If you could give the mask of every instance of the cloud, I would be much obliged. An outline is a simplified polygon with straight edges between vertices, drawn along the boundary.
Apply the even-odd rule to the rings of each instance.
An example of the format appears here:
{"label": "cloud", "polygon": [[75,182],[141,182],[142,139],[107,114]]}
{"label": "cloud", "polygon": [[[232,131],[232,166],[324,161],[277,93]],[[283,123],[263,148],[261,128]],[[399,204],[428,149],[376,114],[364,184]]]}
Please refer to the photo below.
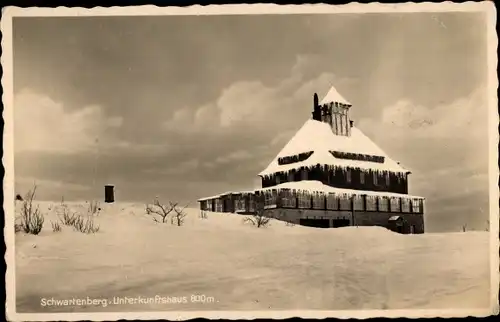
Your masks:
{"label": "cloud", "polygon": [[424,138],[460,138],[468,141],[472,141],[484,136],[486,134],[485,129],[486,122],[487,104],[485,100],[486,92],[484,87],[480,87],[468,95],[460,98],[448,104],[444,104],[434,107],[428,107],[417,104],[407,99],[400,100],[394,104],[383,109],[379,119],[364,119],[360,120],[359,125],[369,131],[381,133],[379,131],[375,131],[376,127],[385,129],[383,137],[399,137],[400,135]]}
{"label": "cloud", "polygon": [[80,184],[70,183],[70,182],[36,178],[27,176],[15,176],[15,193],[21,194],[24,198],[24,194],[32,190],[36,184],[36,194],[35,198],[38,200],[61,200],[61,197],[67,196],[68,192],[71,194],[77,193],[78,194],[84,194],[90,191],[93,187]]}
{"label": "cloud", "polygon": [[299,55],[288,76],[275,84],[266,84],[260,81],[239,80],[231,84],[222,90],[217,98],[198,107],[185,107],[178,110],[169,119],[164,122],[164,129],[179,133],[203,133],[204,136],[226,134],[237,131],[244,137],[264,138],[274,137],[281,131],[290,131],[309,117],[313,93],[317,92],[321,95],[327,91],[331,85],[345,84],[346,79],[341,79],[330,73],[305,73],[311,65],[318,65],[319,58],[313,55]]}
{"label": "cloud", "polygon": [[232,152],[225,156],[221,156],[216,159],[215,162],[217,163],[224,164],[236,161],[240,161],[245,160],[252,158],[252,154],[249,152],[245,150],[238,150]]}
{"label": "cloud", "polygon": [[[239,183],[251,184],[253,178],[263,169],[310,116],[313,98],[313,93],[317,92],[320,96],[325,94],[333,84],[341,91],[343,87],[354,80],[340,78],[332,73],[325,73],[320,70],[320,57],[313,55],[298,55],[295,64],[290,69],[287,77],[275,82],[270,82],[251,80],[238,80],[223,88],[215,98],[198,106],[184,105],[172,114],[162,125],[167,137],[175,139],[183,158],[169,160],[171,176],[182,173],[187,164],[185,160],[197,159],[199,163],[194,171],[202,173],[204,178],[224,181],[229,185]],[[313,73],[308,70],[316,65],[318,72]]]}
{"label": "cloud", "polygon": [[488,209],[488,112],[485,88],[480,87],[468,95],[448,103],[433,107],[422,106],[407,99],[403,99],[382,110],[378,118],[360,120],[357,126],[392,156],[398,159],[413,172],[410,179],[410,192],[427,198],[427,213],[430,225],[437,231],[442,227],[460,227],[467,221],[470,227],[481,226],[487,215],[484,209]]}
{"label": "cloud", "polygon": [[14,96],[14,115],[15,125],[14,129],[15,141],[15,151],[40,151],[73,152],[89,149],[98,141],[103,139],[107,141],[104,131],[108,128],[119,128],[124,120],[120,117],[106,117],[100,105],[89,105],[71,112],[65,110],[62,104],[45,95],[37,93],[29,89],[23,89]]}

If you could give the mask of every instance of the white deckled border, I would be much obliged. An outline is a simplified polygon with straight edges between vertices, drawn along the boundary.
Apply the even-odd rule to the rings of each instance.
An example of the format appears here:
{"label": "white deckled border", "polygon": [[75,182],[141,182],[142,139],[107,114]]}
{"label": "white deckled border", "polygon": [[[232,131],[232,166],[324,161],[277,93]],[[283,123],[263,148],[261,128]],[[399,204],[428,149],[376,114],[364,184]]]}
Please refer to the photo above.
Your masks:
{"label": "white deckled border", "polygon": [[[152,6],[79,8],[60,7],[56,8],[30,8],[8,7],[4,8],[1,22],[2,40],[2,54],[1,61],[3,69],[2,84],[4,92],[2,99],[5,106],[3,116],[5,121],[3,165],[5,169],[4,190],[4,198],[5,223],[4,232],[6,247],[5,260],[7,264],[6,281],[6,309],[9,320],[37,321],[44,320],[65,320],[70,321],[87,320],[150,319],[162,319],[183,320],[195,318],[224,319],[287,318],[294,317],[315,318],[335,317],[339,318],[404,317],[408,318],[486,316],[498,313],[499,260],[498,256],[499,246],[498,234],[499,228],[499,210],[497,203],[499,199],[498,182],[498,118],[496,89],[498,88],[498,79],[496,74],[498,37],[494,28],[496,24],[496,11],[493,2],[475,2],[455,3],[449,1],[440,3],[417,3],[387,4],[373,3],[367,4],[351,3],[339,6],[319,4],[313,5],[294,5],[280,6],[272,4],[240,5],[221,5],[178,7],[160,7]],[[13,115],[12,24],[13,17],[111,16],[185,15],[225,15],[244,14],[248,15],[269,14],[324,14],[347,13],[379,13],[450,12],[483,12],[487,15],[488,45],[488,75],[489,137],[490,151],[489,155],[490,199],[490,231],[491,307],[479,310],[469,309],[431,310],[379,310],[313,311],[309,310],[291,311],[229,311],[155,312],[70,313],[50,313],[20,314],[15,311],[15,266],[14,219],[13,215],[14,203]]]}
{"label": "white deckled border", "polygon": [[50,8],[34,7],[30,8],[10,7],[4,8],[4,16],[34,17],[51,16],[137,16],[160,15],[228,15],[243,14],[247,15],[270,14],[321,14],[344,13],[388,13],[421,12],[465,12],[494,10],[494,4],[487,2],[476,2],[470,1],[462,3],[456,3],[449,1],[438,3],[430,2],[418,3],[410,2],[394,4],[387,4],[376,2],[365,4],[354,2],[342,5],[315,4],[299,5],[253,4],[210,5],[206,6],[196,5],[185,7],[161,7],[150,5],[123,7],[95,7],[90,9],[79,7],[64,7]]}

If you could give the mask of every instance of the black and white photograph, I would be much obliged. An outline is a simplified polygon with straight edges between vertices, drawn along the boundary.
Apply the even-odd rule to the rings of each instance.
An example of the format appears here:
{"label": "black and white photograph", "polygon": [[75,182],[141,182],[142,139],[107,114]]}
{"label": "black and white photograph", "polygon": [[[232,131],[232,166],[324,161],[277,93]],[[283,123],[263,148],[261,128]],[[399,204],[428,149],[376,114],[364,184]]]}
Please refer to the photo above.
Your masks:
{"label": "black and white photograph", "polygon": [[216,318],[365,317],[456,317],[498,315],[499,264],[497,58],[496,9],[492,2],[446,3],[315,5],[234,5],[179,7],[45,8],[5,8],[2,17],[2,78],[4,113],[4,169],[7,319],[16,321]]}

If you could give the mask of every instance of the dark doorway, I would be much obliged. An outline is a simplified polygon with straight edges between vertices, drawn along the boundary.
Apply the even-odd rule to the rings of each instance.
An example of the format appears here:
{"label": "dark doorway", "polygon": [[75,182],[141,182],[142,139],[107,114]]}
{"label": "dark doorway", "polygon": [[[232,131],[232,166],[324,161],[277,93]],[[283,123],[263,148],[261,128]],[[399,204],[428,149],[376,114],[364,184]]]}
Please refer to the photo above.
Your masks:
{"label": "dark doorway", "polygon": [[299,222],[300,225],[311,227],[324,228],[328,228],[330,227],[328,219],[307,219],[301,218]]}
{"label": "dark doorway", "polygon": [[344,219],[333,219],[333,227],[336,228],[350,226],[350,222],[349,219],[348,219],[342,218]]}

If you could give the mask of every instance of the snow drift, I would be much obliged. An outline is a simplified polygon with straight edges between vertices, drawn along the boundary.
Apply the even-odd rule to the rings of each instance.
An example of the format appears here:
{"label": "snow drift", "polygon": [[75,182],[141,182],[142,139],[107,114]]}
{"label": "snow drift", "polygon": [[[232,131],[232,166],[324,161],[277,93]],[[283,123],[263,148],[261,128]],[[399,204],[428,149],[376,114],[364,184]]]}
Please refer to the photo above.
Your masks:
{"label": "snow drift", "polygon": [[[41,209],[47,214],[46,223],[39,236],[16,234],[16,292],[18,313],[35,312],[205,310],[272,310],[319,309],[325,310],[370,309],[418,309],[487,308],[489,304],[489,291],[488,232],[409,235],[399,235],[378,227],[350,227],[335,229],[321,229],[298,226],[291,227],[273,219],[269,227],[259,228],[243,223],[242,215],[209,213],[207,219],[199,218],[197,209],[190,209],[183,226],[155,223],[140,204],[104,204],[101,212],[95,219],[101,230],[95,234],[81,234],[65,226],[61,232],[52,232],[49,220],[55,220],[54,205],[42,202]],[[62,299],[77,298],[112,299],[118,297],[149,297],[190,298],[194,294],[214,300],[208,302],[125,304],[119,305],[43,306],[40,301],[51,298]]]}

